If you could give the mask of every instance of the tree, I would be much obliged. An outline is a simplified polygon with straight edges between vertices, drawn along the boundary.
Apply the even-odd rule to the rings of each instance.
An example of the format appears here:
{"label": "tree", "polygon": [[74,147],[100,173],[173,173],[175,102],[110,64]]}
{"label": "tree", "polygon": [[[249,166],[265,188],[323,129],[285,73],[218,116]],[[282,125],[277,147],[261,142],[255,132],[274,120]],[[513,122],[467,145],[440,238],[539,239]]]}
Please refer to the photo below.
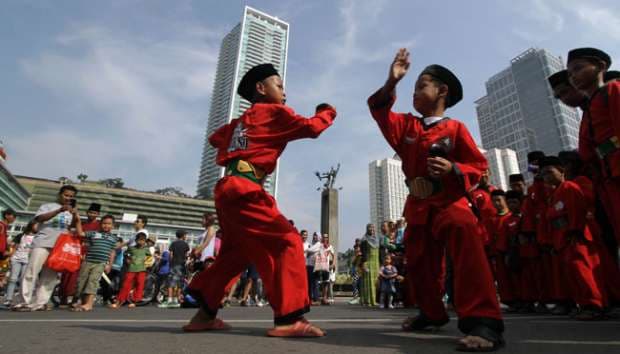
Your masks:
{"label": "tree", "polygon": [[110,188],[123,188],[124,186],[124,181],[120,178],[106,178],[108,179],[103,179],[98,181],[98,183],[103,184],[105,187]]}
{"label": "tree", "polygon": [[168,196],[174,196],[178,197],[191,198],[191,196],[183,192],[181,187],[164,187],[166,188],[159,189],[154,191],[154,193],[163,195]]}
{"label": "tree", "polygon": [[88,176],[86,174],[82,173],[78,175],[77,178],[80,182],[81,183],[83,183],[87,180]]}

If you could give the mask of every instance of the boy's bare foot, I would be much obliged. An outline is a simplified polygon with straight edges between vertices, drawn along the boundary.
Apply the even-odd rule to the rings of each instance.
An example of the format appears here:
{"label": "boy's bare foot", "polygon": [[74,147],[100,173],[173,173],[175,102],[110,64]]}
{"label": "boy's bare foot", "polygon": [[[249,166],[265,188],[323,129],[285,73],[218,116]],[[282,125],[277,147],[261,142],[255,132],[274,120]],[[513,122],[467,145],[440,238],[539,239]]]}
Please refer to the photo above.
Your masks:
{"label": "boy's bare foot", "polygon": [[208,315],[201,307],[196,314],[191,318],[189,323],[182,327],[183,331],[188,332],[199,332],[203,331],[224,330],[229,330],[231,327],[220,319]]}

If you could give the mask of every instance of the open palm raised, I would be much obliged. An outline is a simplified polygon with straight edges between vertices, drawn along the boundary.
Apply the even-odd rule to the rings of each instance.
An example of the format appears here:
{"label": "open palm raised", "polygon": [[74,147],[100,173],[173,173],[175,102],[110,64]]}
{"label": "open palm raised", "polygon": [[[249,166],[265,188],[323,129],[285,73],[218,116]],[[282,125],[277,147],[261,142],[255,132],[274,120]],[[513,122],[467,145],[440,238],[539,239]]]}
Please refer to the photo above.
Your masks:
{"label": "open palm raised", "polygon": [[409,69],[410,63],[409,57],[410,55],[409,51],[405,48],[401,48],[397,53],[391,66],[390,71],[390,80],[398,81],[404,77]]}

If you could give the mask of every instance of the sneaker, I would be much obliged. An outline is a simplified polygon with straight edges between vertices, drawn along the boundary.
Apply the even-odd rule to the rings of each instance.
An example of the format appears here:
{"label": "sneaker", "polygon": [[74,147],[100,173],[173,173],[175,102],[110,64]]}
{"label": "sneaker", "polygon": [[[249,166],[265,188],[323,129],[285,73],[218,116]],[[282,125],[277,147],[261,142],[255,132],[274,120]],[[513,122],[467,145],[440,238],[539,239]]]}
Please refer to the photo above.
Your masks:
{"label": "sneaker", "polygon": [[380,304],[379,307],[380,309],[384,309],[385,307],[385,305],[384,304]]}
{"label": "sneaker", "polygon": [[354,298],[347,303],[350,305],[359,305],[360,303],[360,299],[361,298],[358,297]]}
{"label": "sneaker", "polygon": [[246,300],[242,300],[240,303],[240,306],[243,307],[247,307],[249,306],[247,301]]}
{"label": "sneaker", "polygon": [[174,299],[169,305],[170,308],[180,308],[181,306],[177,299]]}
{"label": "sneaker", "polygon": [[265,302],[263,300],[259,300],[256,305],[259,307],[263,307],[265,306]]}
{"label": "sneaker", "polygon": [[391,304],[387,307],[390,309],[394,309],[395,308],[394,305]]}
{"label": "sneaker", "polygon": [[157,305],[158,308],[168,308],[170,305],[168,301],[165,301]]}

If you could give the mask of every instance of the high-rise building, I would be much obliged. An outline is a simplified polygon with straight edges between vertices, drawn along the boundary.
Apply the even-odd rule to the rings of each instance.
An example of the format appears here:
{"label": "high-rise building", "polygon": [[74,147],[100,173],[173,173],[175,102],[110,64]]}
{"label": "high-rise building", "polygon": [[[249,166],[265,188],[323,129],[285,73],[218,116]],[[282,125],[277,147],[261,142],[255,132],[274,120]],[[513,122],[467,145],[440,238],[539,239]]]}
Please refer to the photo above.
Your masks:
{"label": "high-rise building", "polygon": [[[285,81],[288,41],[289,24],[279,19],[249,7],[245,7],[243,18],[224,38],[221,44],[211,102],[199,177],[197,192],[198,197],[205,198],[212,198],[215,184],[224,174],[224,168],[216,165],[215,161],[217,150],[210,146],[207,139],[216,129],[242,114],[251,104],[236,93],[236,89],[240,80],[249,69],[261,63],[272,63]],[[264,185],[267,191],[275,196],[277,192],[277,180],[278,168],[267,178]]]}
{"label": "high-rise building", "polygon": [[493,148],[488,150],[480,149],[480,150],[485,156],[488,162],[488,167],[490,172],[489,183],[492,185],[505,191],[509,189],[509,175],[520,173],[516,151],[509,149],[501,149]]}
{"label": "high-rise building", "polygon": [[527,152],[537,150],[541,150],[548,154],[557,154],[559,151],[573,149],[577,147],[580,118],[576,109],[567,106],[553,97],[553,93],[547,81],[548,76],[564,68],[562,60],[543,49],[531,48],[511,60],[510,66],[490,78],[486,83],[486,95],[475,102],[483,148],[489,150],[494,148],[515,150],[521,171],[527,171]]}
{"label": "high-rise building", "polygon": [[382,221],[394,221],[401,217],[404,209],[405,202],[409,192],[405,182],[405,177],[402,168],[402,163],[397,156],[390,158],[372,161],[369,165],[370,205],[371,223],[375,224],[378,231]]}

